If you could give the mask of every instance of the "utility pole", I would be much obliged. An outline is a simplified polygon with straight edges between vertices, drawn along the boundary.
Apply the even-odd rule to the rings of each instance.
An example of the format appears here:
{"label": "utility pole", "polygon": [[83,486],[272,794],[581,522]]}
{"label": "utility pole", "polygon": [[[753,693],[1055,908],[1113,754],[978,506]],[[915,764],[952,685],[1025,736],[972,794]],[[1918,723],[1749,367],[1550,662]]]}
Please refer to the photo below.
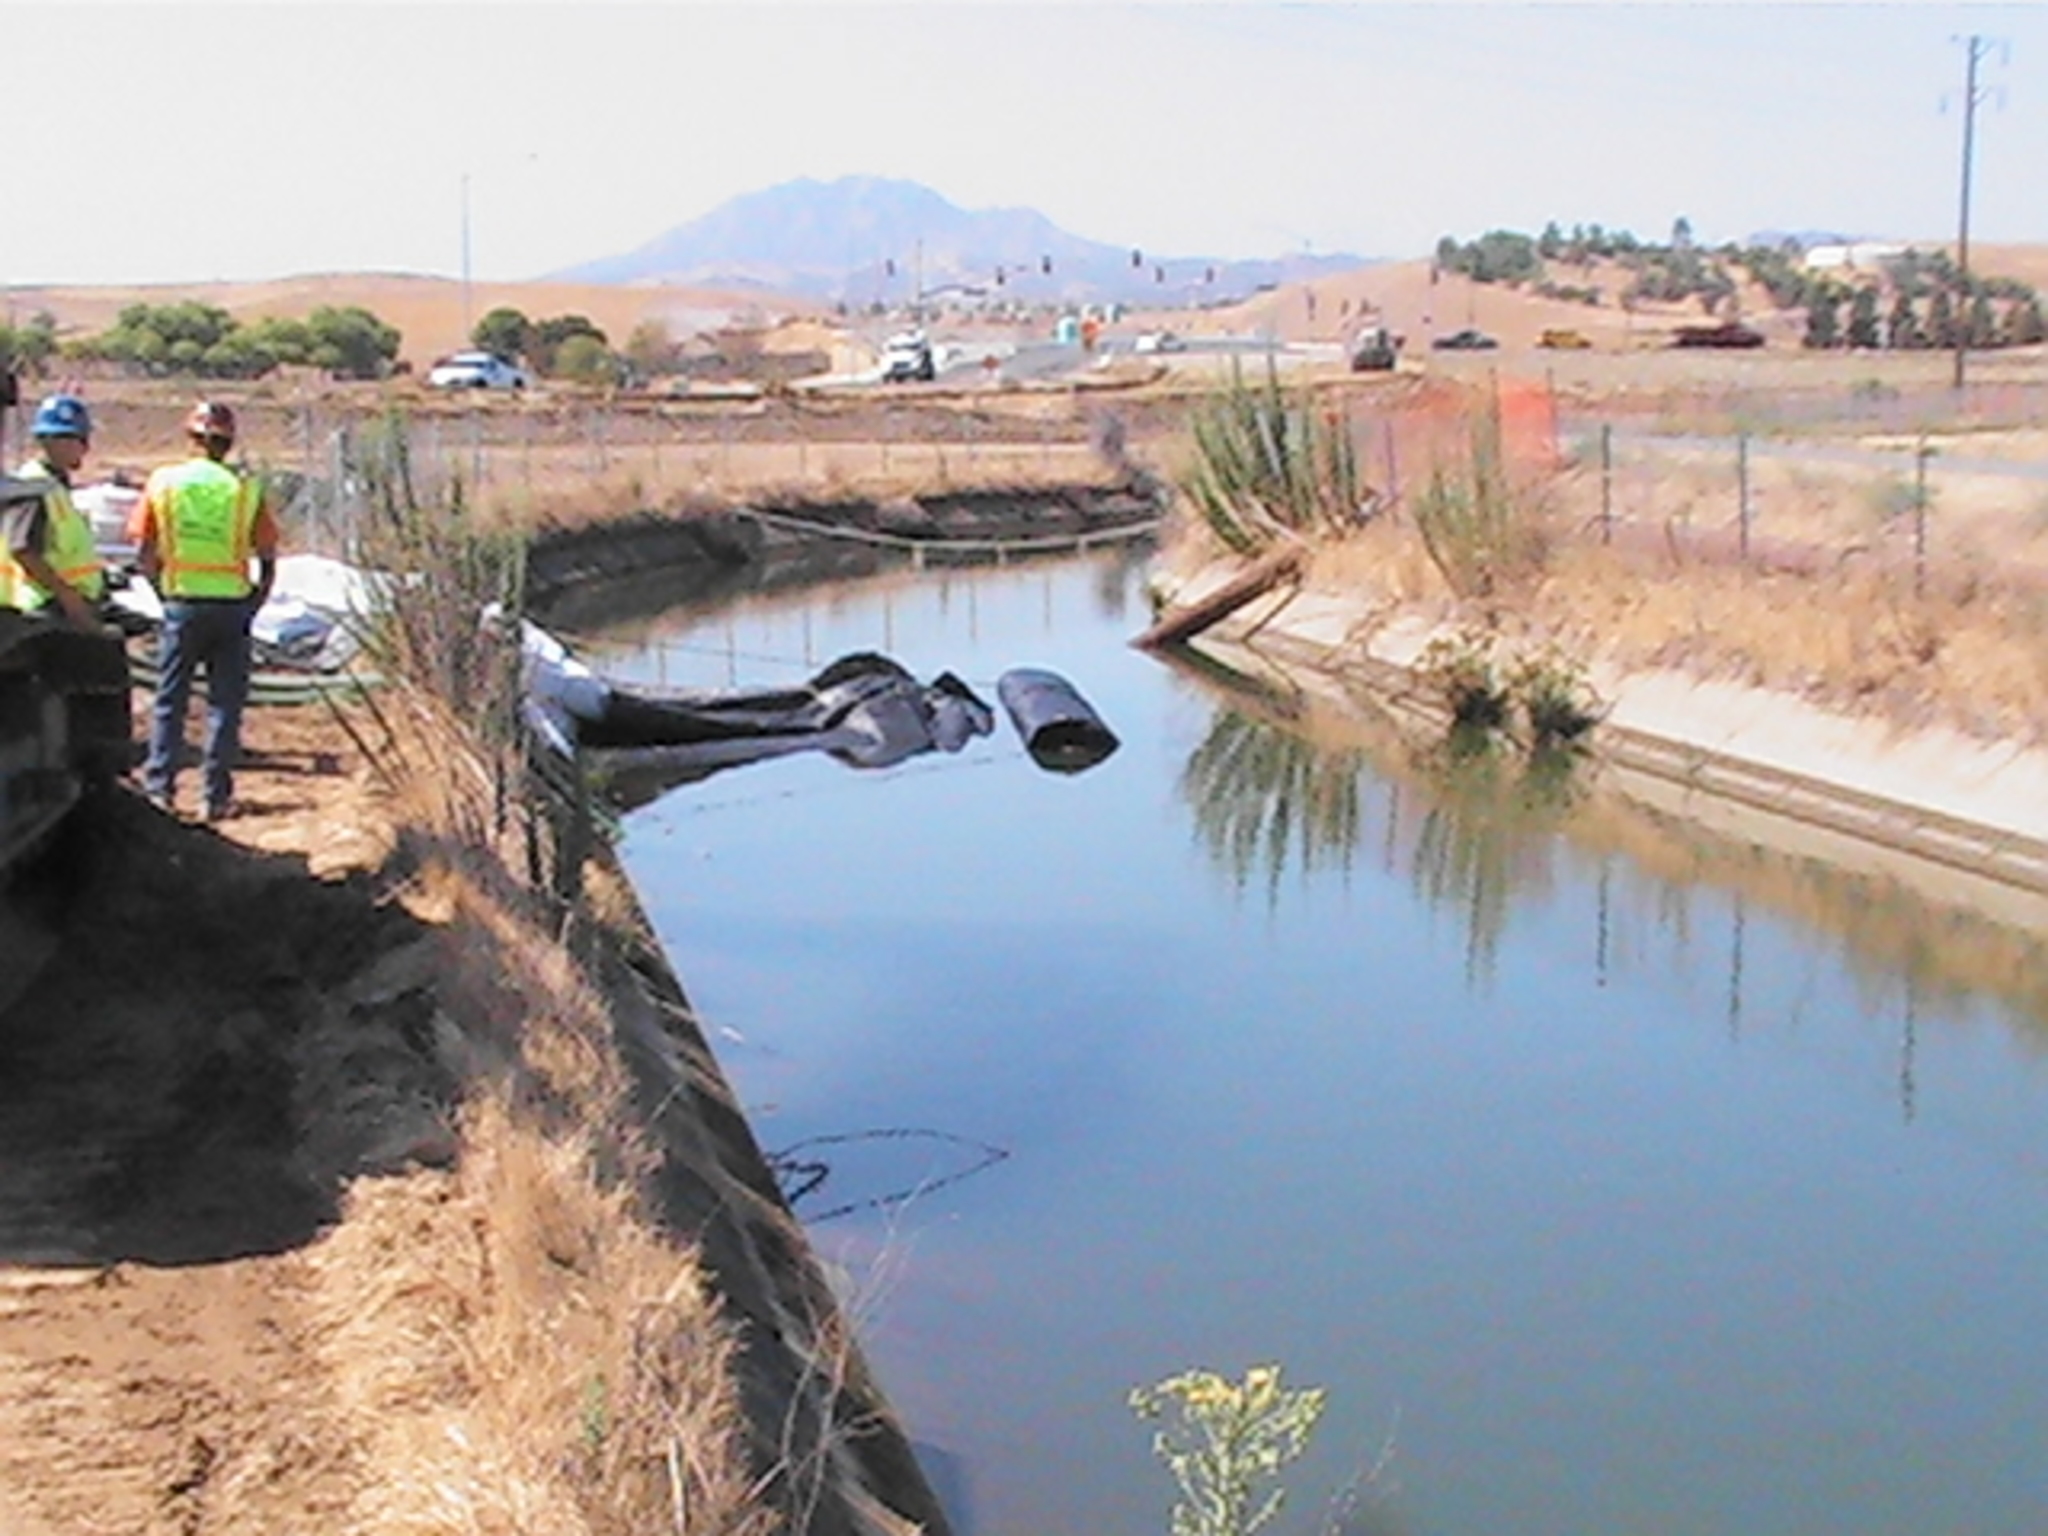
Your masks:
{"label": "utility pole", "polygon": [[1958,240],[1958,291],[1955,322],[1955,340],[1952,386],[1959,391],[1964,387],[1966,360],[1970,332],[1969,225],[1975,111],[1981,96],[1977,81],[1979,65],[1988,47],[1988,41],[1977,33],[1966,38],[1966,83],[1963,96],[1963,123]]}

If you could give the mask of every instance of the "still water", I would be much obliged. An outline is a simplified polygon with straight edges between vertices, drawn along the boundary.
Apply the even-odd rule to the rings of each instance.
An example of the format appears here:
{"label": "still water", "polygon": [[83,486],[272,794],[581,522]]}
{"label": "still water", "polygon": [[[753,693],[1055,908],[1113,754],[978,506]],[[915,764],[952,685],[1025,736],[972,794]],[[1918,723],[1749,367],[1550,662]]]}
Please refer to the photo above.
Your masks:
{"label": "still water", "polygon": [[861,1312],[868,1349],[961,1528],[978,1536],[1164,1536],[1172,1490],[1125,1395],[1182,1368],[1282,1363],[1290,1383],[1326,1387],[1330,1407],[1275,1530],[1538,1536],[1999,1536],[2048,1531],[2048,966],[2040,938],[1923,905],[1894,889],[1618,811],[1611,797],[1482,759],[1436,771],[1409,748],[1308,738],[1286,712],[1127,649],[1147,618],[1136,565],[1110,556],[1033,567],[884,578],[615,628],[603,660],[617,674],[711,686],[789,684],[846,651],[883,649],[922,678],[951,669],[993,703],[998,673],[1025,664],[1065,673],[1123,738],[1115,757],[1073,777],[1034,767],[1006,722],[964,751],[863,772],[813,754],[736,769],[674,791],[628,818],[626,859],[730,1077]]}

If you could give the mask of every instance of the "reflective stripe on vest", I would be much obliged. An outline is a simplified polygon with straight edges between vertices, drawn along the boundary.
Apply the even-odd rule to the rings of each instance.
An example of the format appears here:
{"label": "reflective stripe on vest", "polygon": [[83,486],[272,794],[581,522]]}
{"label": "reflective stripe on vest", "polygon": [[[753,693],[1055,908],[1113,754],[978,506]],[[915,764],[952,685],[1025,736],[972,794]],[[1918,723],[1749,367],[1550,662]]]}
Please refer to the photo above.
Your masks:
{"label": "reflective stripe on vest", "polygon": [[260,498],[257,487],[211,459],[197,458],[159,470],[153,474],[146,494],[155,513],[155,530],[161,567],[157,585],[162,596],[185,598],[242,598],[254,589],[248,568]]}
{"label": "reflective stripe on vest", "polygon": [[[56,573],[90,602],[97,602],[105,590],[104,567],[89,520],[74,507],[68,488],[53,476],[48,466],[38,459],[21,466],[16,477],[48,481],[45,559]],[[0,549],[0,605],[16,606],[24,611],[38,611],[55,601],[51,592],[30,578],[8,550]]]}

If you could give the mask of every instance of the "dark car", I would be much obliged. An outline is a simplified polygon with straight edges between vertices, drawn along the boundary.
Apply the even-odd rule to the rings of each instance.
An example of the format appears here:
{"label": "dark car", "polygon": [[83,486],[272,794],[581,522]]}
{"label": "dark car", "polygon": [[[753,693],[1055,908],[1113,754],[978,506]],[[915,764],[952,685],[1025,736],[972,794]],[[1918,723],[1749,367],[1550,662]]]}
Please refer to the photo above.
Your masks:
{"label": "dark car", "polygon": [[1434,339],[1432,345],[1434,349],[1457,351],[1495,349],[1498,345],[1496,339],[1477,329],[1468,327]]}
{"label": "dark car", "polygon": [[1674,334],[1672,346],[1684,348],[1724,348],[1745,349],[1761,347],[1765,344],[1764,335],[1739,321],[1728,321],[1717,325],[1680,327]]}

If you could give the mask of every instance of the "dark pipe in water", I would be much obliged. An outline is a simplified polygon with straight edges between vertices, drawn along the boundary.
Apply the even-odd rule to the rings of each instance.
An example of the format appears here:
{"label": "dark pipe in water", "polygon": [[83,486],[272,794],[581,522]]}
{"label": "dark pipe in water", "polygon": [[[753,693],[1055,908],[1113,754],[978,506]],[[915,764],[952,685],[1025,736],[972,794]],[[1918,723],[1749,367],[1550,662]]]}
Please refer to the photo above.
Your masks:
{"label": "dark pipe in water", "polygon": [[1017,668],[1004,672],[997,681],[998,696],[1030,755],[1041,768],[1073,774],[1094,766],[1114,753],[1121,743],[1076,689],[1065,678],[1043,669]]}

